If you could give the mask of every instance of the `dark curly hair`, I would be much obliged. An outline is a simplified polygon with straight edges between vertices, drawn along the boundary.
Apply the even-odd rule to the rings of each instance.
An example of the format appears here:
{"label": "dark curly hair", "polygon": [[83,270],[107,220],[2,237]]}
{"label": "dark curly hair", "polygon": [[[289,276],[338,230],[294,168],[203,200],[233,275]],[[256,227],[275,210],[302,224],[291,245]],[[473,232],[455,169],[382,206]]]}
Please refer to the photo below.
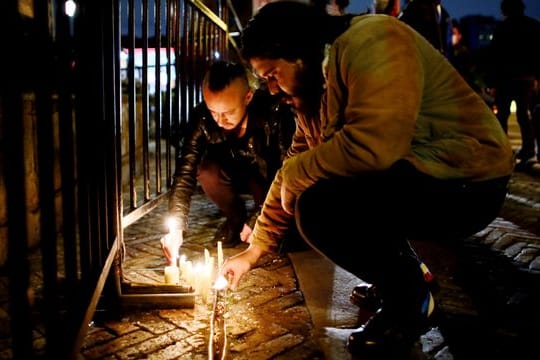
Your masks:
{"label": "dark curly hair", "polygon": [[257,12],[247,24],[242,33],[242,58],[249,63],[252,58],[275,59],[283,59],[290,62],[301,60],[303,65],[303,70],[297,79],[302,85],[296,96],[303,99],[305,106],[304,112],[314,114],[318,112],[324,81],[321,66],[324,56],[325,44],[330,43],[348,28],[353,15],[331,16],[318,6],[289,0],[282,0],[266,4]]}
{"label": "dark curly hair", "polygon": [[216,61],[211,64],[203,79],[203,84],[208,87],[209,90],[213,92],[218,92],[223,90],[233,81],[238,78],[241,78],[248,82],[247,72],[245,67],[239,63],[224,61]]}
{"label": "dark curly hair", "polygon": [[275,59],[282,58],[288,60],[321,58],[326,39],[325,30],[328,16],[321,8],[296,1],[288,1],[284,0],[269,3],[263,6],[249,21],[243,31],[241,41],[242,55],[246,61],[254,57],[258,57]]}
{"label": "dark curly hair", "polygon": [[254,57],[260,57],[274,59],[282,58],[288,60],[299,59],[317,61],[322,59],[325,43],[330,43],[349,26],[350,20],[353,15],[333,16],[328,15],[324,10],[317,6],[296,1],[284,0],[269,3],[263,6],[248,22],[242,33],[242,56],[247,60]]}

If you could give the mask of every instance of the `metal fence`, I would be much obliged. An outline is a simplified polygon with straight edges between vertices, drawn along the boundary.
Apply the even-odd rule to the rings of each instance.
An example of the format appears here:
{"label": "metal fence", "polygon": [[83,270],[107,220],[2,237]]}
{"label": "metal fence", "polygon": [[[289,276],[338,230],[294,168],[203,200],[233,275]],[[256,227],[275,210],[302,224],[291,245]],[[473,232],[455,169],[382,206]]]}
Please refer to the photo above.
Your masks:
{"label": "metal fence", "polygon": [[56,359],[76,357],[87,328],[97,308],[118,306],[123,294],[118,281],[121,268],[122,233],[125,228],[152,210],[166,198],[174,165],[176,139],[181,136],[191,108],[201,99],[199,84],[207,64],[217,58],[234,59],[236,46],[230,34],[229,20],[234,13],[229,1],[161,0],[80,0],[72,17],[66,14],[67,1],[4,0],[0,2],[0,27],[4,48],[0,70],[0,201],[0,258],[6,258],[0,269],[2,304],[8,318],[0,326],[1,334],[10,345],[7,356],[18,359],[28,359],[43,356]]}

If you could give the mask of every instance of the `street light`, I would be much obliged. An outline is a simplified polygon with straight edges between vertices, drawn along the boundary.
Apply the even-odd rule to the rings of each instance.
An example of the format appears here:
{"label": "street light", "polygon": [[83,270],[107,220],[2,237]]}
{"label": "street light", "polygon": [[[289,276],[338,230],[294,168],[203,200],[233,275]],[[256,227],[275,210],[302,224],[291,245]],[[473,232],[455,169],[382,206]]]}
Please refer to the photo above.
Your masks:
{"label": "street light", "polygon": [[65,12],[67,16],[72,17],[74,16],[77,9],[77,4],[72,0],[67,0],[64,5]]}

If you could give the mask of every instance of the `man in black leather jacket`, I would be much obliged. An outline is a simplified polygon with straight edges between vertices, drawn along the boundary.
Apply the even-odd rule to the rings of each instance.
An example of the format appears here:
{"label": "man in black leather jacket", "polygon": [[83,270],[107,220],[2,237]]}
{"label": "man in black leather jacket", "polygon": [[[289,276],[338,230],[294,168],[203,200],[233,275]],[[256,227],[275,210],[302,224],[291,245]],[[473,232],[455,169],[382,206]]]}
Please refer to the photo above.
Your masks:
{"label": "man in black leather jacket", "polygon": [[217,231],[213,241],[222,241],[223,247],[232,247],[241,242],[240,234],[242,231],[246,239],[250,231],[247,210],[241,194],[251,194],[257,210],[263,202],[268,188],[290,143],[295,125],[293,111],[286,105],[281,103],[266,90],[254,90],[250,86],[245,67],[231,62],[219,61],[212,64],[203,81],[203,101],[193,109],[180,145],[169,203],[169,214],[174,217],[181,237],[172,244],[163,244],[163,249],[169,262],[173,261],[171,255],[176,255],[183,239],[183,233],[186,229],[191,197],[195,190],[198,182],[204,192],[216,205],[227,219]]}

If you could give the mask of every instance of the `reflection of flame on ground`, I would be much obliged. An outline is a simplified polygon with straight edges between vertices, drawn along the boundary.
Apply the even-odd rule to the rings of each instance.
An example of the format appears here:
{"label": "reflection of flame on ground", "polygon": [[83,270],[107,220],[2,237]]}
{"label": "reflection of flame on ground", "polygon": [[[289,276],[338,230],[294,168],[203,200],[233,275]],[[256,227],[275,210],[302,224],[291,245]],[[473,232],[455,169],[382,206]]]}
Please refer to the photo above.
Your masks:
{"label": "reflection of flame on ground", "polygon": [[216,280],[213,287],[214,295],[214,299],[210,322],[209,346],[208,349],[209,360],[218,359],[226,359],[227,351],[227,337],[225,317],[226,309],[226,290],[228,283],[227,279],[220,275]]}

